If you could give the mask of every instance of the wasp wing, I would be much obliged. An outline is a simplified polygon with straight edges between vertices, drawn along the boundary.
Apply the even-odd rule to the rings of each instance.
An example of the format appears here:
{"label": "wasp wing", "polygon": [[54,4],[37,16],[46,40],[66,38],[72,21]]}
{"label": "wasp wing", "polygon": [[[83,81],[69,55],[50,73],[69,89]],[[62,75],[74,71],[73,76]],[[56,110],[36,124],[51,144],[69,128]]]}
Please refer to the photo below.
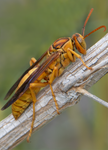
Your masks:
{"label": "wasp wing", "polygon": [[25,91],[29,88],[29,84],[33,82],[47,69],[51,63],[59,57],[59,53],[58,52],[53,54],[45,60],[42,64],[42,65],[39,66],[37,70],[32,73],[22,85],[10,99],[2,108],[1,110],[3,110],[7,108],[12,104],[25,93]]}
{"label": "wasp wing", "polygon": [[37,67],[37,65],[47,54],[48,49],[36,62],[25,71],[22,75],[15,83],[9,90],[6,95],[4,99],[5,100],[7,100],[9,97],[14,91],[17,87],[19,83],[24,76],[24,75],[28,73],[28,71],[35,67],[36,65]]}

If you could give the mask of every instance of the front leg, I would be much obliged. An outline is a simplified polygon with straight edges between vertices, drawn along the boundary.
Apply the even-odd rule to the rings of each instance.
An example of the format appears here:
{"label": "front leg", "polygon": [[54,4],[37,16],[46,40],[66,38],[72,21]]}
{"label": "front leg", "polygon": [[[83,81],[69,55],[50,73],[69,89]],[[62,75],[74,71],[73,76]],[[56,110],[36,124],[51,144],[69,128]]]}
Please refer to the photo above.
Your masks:
{"label": "front leg", "polygon": [[69,56],[72,54],[76,56],[76,57],[80,59],[83,64],[87,69],[92,70],[93,68],[92,67],[88,67],[83,60],[80,55],[76,53],[76,52],[69,48],[68,48],[67,52],[70,59],[72,61],[71,57]]}

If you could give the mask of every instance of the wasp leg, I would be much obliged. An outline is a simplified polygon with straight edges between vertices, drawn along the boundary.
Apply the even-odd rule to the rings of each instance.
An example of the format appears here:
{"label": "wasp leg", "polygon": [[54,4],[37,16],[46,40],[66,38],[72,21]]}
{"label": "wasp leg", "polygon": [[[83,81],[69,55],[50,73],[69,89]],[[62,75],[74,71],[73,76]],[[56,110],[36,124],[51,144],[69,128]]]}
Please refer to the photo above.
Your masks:
{"label": "wasp leg", "polygon": [[44,87],[49,84],[47,82],[45,83],[40,83],[42,82],[38,83],[30,83],[30,84],[29,88],[31,93],[33,104],[33,117],[32,121],[31,126],[28,137],[27,138],[27,142],[29,142],[29,138],[31,137],[32,132],[35,119],[35,104],[37,100],[36,101],[36,96],[33,89],[31,88],[38,88]]}
{"label": "wasp leg", "polygon": [[58,68],[56,67],[54,67],[52,74],[49,81],[47,82],[49,83],[52,94],[55,104],[56,108],[58,114],[60,114],[58,105],[55,95],[53,91],[53,89],[51,85],[51,84],[53,81],[55,77],[55,73],[57,76],[58,72]]}
{"label": "wasp leg", "polygon": [[[67,53],[70,59],[72,57],[70,57],[71,53],[81,60],[81,61],[86,68],[90,70],[92,70],[92,67],[88,67],[83,60],[80,55],[73,51],[72,49],[68,48],[67,52],[68,51]],[[72,60],[72,59],[69,60],[73,61]]]}
{"label": "wasp leg", "polygon": [[30,66],[32,66],[37,60],[33,57],[30,59]]}
{"label": "wasp leg", "polygon": [[[71,48],[70,51],[68,47],[67,54],[68,56],[71,61],[74,62],[76,61],[76,57],[71,51],[70,53]],[[73,55],[72,56],[72,54],[73,54]]]}

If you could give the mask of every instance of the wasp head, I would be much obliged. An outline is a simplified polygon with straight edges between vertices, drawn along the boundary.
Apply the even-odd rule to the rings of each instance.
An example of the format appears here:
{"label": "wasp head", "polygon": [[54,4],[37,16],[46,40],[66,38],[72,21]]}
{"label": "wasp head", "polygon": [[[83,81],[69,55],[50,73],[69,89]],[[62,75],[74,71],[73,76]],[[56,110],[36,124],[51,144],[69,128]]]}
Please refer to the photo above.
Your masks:
{"label": "wasp head", "polygon": [[85,55],[86,53],[86,43],[83,36],[81,34],[77,33],[76,33],[72,36],[72,40],[77,50],[81,53]]}

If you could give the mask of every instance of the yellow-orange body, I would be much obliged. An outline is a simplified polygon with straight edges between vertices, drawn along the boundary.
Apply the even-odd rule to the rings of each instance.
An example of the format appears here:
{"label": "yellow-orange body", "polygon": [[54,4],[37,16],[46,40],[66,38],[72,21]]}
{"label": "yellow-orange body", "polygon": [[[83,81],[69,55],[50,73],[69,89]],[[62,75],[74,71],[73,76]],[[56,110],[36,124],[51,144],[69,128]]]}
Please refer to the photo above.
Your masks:
{"label": "yellow-orange body", "polygon": [[[53,45],[51,45],[48,52],[47,57],[49,57],[54,53],[59,52],[59,58],[58,58],[54,61],[49,66],[45,71],[46,72],[42,73],[40,77],[33,82],[35,83],[40,83],[42,79],[44,79],[49,83],[51,84],[55,78],[61,75],[65,68],[66,67],[68,66],[71,60],[68,56],[67,52],[67,48],[74,49],[73,46],[73,44],[71,38],[62,38],[57,40],[56,40]],[[30,89],[28,88],[24,94],[12,104],[12,113],[15,119],[17,119],[24,111],[30,104],[32,102],[32,98]],[[16,92],[21,86],[34,71],[36,71],[37,68],[33,68],[23,77],[18,85],[17,90],[16,88]],[[40,91],[41,87],[34,87],[33,90],[36,96],[39,91]],[[71,56],[73,59],[74,62],[75,60],[75,55],[71,55]],[[55,70],[53,69],[56,68]]]}

